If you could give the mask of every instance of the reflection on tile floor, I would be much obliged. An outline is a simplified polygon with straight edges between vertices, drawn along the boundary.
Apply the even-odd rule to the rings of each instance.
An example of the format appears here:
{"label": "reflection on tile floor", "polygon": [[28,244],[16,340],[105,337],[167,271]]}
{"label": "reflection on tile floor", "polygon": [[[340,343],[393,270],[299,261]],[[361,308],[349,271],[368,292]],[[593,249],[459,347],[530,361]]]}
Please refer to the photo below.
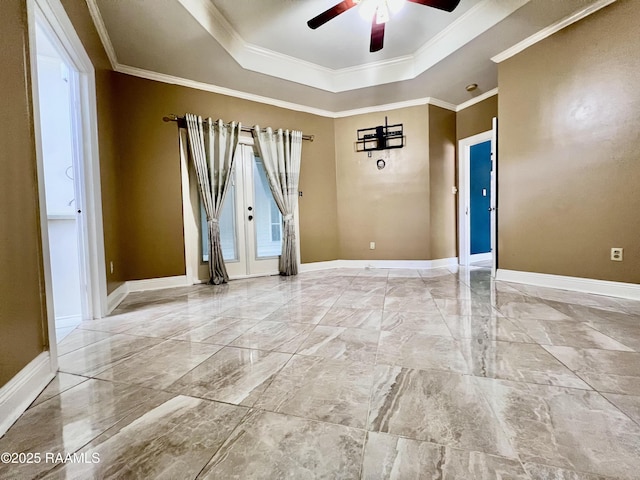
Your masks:
{"label": "reflection on tile floor", "polygon": [[640,302],[494,281],[485,267],[465,269],[407,270],[345,269],[235,281],[223,286],[199,286],[131,294],[110,318],[83,322],[58,344],[60,373],[0,441],[0,451],[99,454],[100,463],[0,465],[0,479],[33,478],[327,479],[560,480],[637,480],[640,469]]}

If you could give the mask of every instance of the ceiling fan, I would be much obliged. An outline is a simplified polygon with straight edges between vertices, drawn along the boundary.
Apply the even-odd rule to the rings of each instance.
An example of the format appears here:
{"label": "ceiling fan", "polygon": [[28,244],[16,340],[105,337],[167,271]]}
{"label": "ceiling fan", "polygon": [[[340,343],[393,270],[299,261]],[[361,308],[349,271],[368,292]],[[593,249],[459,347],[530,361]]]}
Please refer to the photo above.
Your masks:
{"label": "ceiling fan", "polygon": [[391,13],[397,12],[406,1],[451,12],[458,6],[461,0],[344,0],[333,7],[321,13],[307,22],[308,26],[312,29],[316,29],[341,14],[360,4],[361,12],[364,18],[372,18],[372,23],[370,47],[370,52],[376,52],[382,49],[384,44],[384,40],[385,24],[390,18]]}

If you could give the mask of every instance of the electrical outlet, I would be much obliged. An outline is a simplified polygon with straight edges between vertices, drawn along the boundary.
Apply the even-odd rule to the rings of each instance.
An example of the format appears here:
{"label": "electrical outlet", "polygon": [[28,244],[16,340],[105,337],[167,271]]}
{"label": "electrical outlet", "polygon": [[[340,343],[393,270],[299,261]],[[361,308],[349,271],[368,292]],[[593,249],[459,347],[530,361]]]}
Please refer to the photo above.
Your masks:
{"label": "electrical outlet", "polygon": [[375,250],[376,246],[375,242],[370,242],[370,250]]}
{"label": "electrical outlet", "polygon": [[110,273],[113,274],[114,272],[114,268],[113,261],[110,261]]}
{"label": "electrical outlet", "polygon": [[611,249],[611,260],[614,261],[623,261],[623,248],[619,248],[615,247]]}

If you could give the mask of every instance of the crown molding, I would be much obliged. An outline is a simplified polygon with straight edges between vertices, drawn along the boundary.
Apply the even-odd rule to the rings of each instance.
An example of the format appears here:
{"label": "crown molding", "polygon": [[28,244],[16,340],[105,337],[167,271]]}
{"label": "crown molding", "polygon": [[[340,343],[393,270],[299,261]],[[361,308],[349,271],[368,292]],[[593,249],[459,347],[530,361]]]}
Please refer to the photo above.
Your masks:
{"label": "crown molding", "polygon": [[510,58],[572,24],[581,20],[607,6],[615,2],[617,0],[601,0],[588,6],[583,9],[579,10],[543,29],[504,51],[491,58],[494,63],[500,63]]}
{"label": "crown molding", "polygon": [[169,84],[172,84],[247,100],[290,110],[302,112],[330,118],[340,118],[362,114],[373,113],[429,104],[456,112],[456,105],[431,97],[426,97],[405,101],[372,106],[356,109],[333,112],[304,105],[280,100],[269,97],[262,96],[183,78],[142,69],[125,65],[118,64],[114,70],[121,73],[137,77]]}
{"label": "crown molding", "polygon": [[503,20],[531,0],[485,0],[478,3],[455,21],[449,25],[421,47],[414,54],[414,68],[417,76],[427,70]]}
{"label": "crown molding", "polygon": [[457,107],[455,106],[457,105],[432,97],[428,97],[428,102],[430,105],[435,106],[449,110],[453,111],[455,112]]}
{"label": "crown molding", "polygon": [[531,0],[482,0],[423,45],[413,54],[378,62],[372,62],[341,69],[332,69],[254,45],[245,41],[210,0],[177,0],[193,17],[234,59],[242,68],[335,93],[413,79],[427,70],[507,17]]}
{"label": "crown molding", "polygon": [[111,65],[112,69],[116,69],[118,62],[116,53],[105,25],[98,6],[95,0],[86,0],[89,11],[97,31],[106,53]]}
{"label": "crown molding", "polygon": [[199,90],[220,94],[246,100],[278,107],[312,114],[327,117],[333,117],[335,113],[325,110],[285,101],[231,89],[215,85],[151,71],[126,65],[118,64],[114,70],[118,72],[150,80],[192,88]]}
{"label": "crown molding", "polygon": [[491,89],[493,90],[488,91],[483,94],[473,98],[456,106],[454,111],[458,112],[467,108],[483,101],[493,96],[498,94],[498,88]]}
{"label": "crown molding", "polygon": [[456,106],[447,102],[431,97],[425,97],[421,98],[405,101],[360,108],[356,109],[334,112],[332,115],[333,118],[341,118],[372,113],[388,111],[417,106],[431,105],[455,111]]}

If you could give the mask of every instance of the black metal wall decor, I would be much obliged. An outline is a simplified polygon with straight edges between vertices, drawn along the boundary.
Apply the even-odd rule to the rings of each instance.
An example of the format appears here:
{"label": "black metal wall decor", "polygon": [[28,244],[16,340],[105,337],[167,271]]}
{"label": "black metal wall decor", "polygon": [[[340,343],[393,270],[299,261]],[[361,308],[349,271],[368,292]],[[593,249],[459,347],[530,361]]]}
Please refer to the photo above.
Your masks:
{"label": "black metal wall decor", "polygon": [[405,138],[403,134],[403,124],[388,125],[388,120],[385,116],[385,125],[357,130],[356,152],[361,152],[401,148],[405,146]]}

